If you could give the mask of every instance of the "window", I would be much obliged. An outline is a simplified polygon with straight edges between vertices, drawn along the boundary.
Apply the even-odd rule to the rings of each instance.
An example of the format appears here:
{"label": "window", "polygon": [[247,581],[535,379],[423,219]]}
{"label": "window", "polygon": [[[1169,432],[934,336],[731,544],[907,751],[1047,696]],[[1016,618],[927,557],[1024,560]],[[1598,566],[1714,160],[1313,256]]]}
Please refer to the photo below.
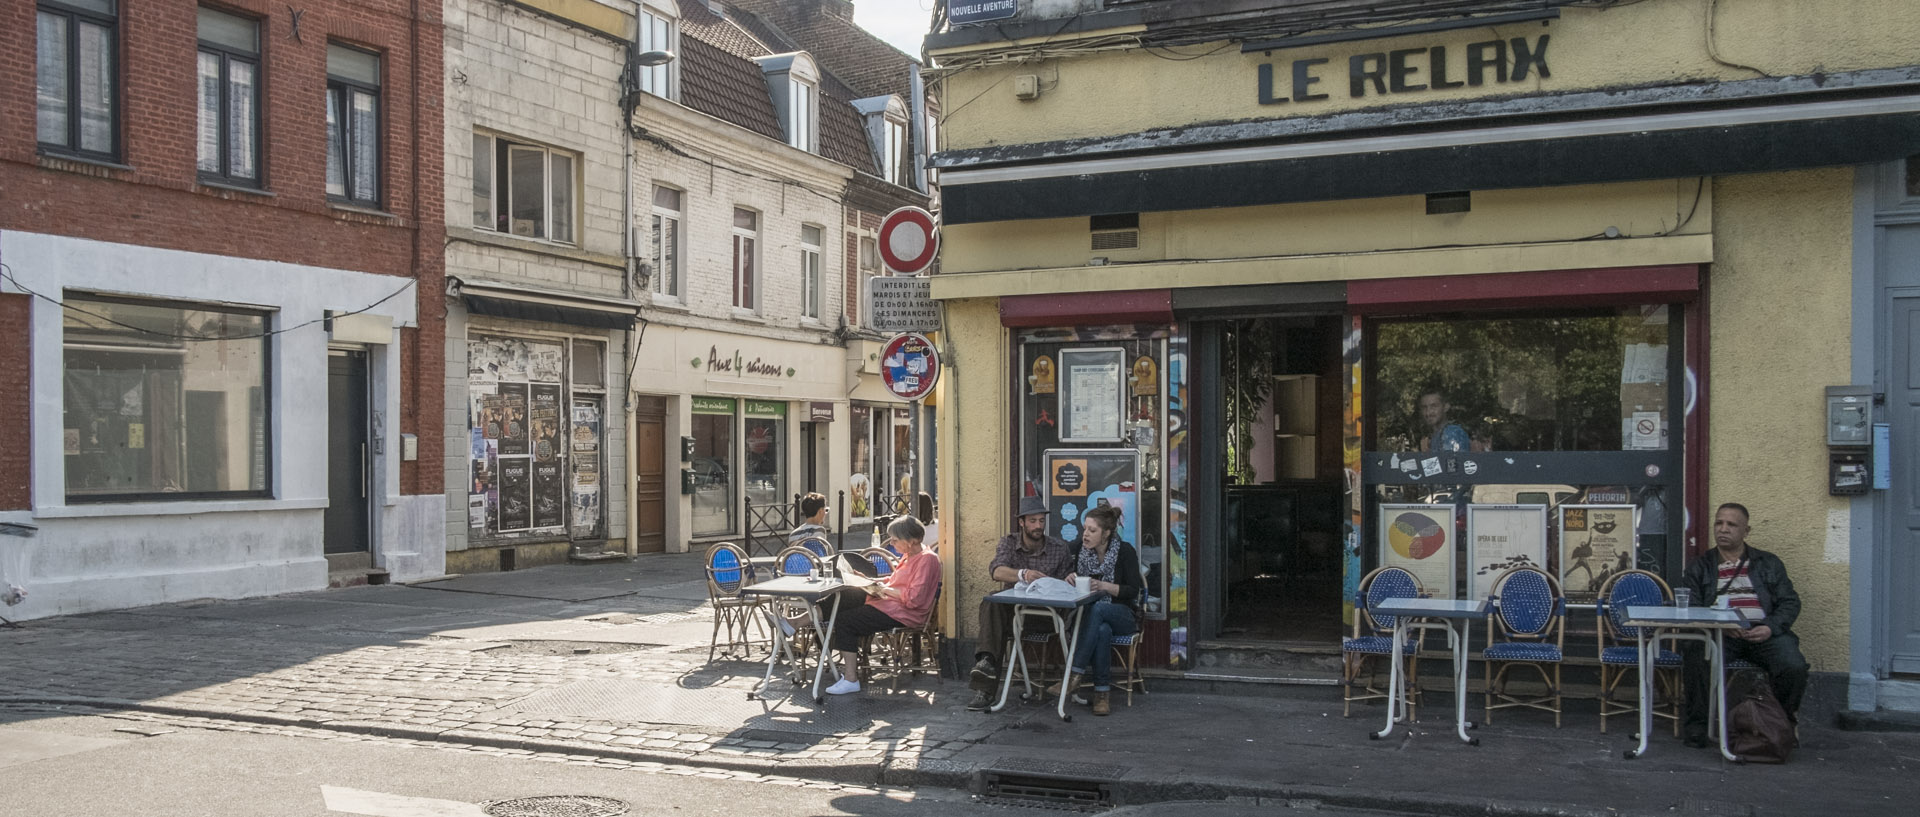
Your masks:
{"label": "window", "polygon": [[736,469],[734,423],[737,401],[733,398],[694,396],[690,426],[694,447],[690,480],[694,491],[692,497],[692,528],[695,536],[733,533],[735,523],[735,481],[731,478]]}
{"label": "window", "polygon": [[651,246],[650,263],[652,268],[651,289],[655,295],[670,298],[679,298],[681,284],[682,230],[684,207],[682,191],[656,184],[653,189],[653,205],[651,223]]}
{"label": "window", "polygon": [[887,119],[884,124],[884,140],[881,161],[882,176],[890,183],[902,184],[902,177],[903,150],[905,142],[905,122]]}
{"label": "window", "polygon": [[786,501],[784,468],[787,451],[785,428],[787,412],[787,403],[745,399],[743,425],[744,468],[746,496],[756,505],[776,505]]}
{"label": "window", "polygon": [[474,134],[473,211],[474,227],[530,238],[573,244],[576,208],[575,179],[576,155],[488,134]]}
{"label": "window", "polygon": [[66,0],[41,4],[37,10],[37,139],[42,148],[110,159],[117,158],[116,35],[115,0]]}
{"label": "window", "polygon": [[[649,7],[642,10],[640,20],[638,50],[642,52],[655,50],[677,52],[675,40],[675,19],[661,10]],[[663,65],[647,67],[636,67],[640,90],[668,99],[678,97],[674,92],[674,61]]]}
{"label": "window", "polygon": [[789,77],[788,103],[786,128],[789,145],[810,152],[816,151],[814,85],[797,78]]}
{"label": "window", "polygon": [[201,178],[258,187],[261,178],[260,111],[261,92],[259,26],[257,21],[202,7],[198,11],[198,170]]}
{"label": "window", "polygon": [[802,278],[802,313],[804,317],[817,319],[821,317],[824,282],[822,276],[822,253],[821,244],[823,229],[815,225],[803,225],[801,232],[801,251],[800,266]]}
{"label": "window", "polygon": [[380,60],[377,55],[345,46],[329,44],[328,53],[327,110],[328,143],[327,194],[332,198],[370,206],[379,205],[380,121]]}
{"label": "window", "polygon": [[268,353],[266,313],[221,307],[146,302],[69,293],[65,303],[63,380],[66,496],[69,502],[125,501],[267,494],[269,462],[266,392]]}
{"label": "window", "polygon": [[756,308],[755,293],[755,246],[757,242],[757,229],[758,217],[755,212],[741,208],[735,208],[733,220],[733,262],[732,266],[733,286],[733,306],[741,309],[752,310]]}

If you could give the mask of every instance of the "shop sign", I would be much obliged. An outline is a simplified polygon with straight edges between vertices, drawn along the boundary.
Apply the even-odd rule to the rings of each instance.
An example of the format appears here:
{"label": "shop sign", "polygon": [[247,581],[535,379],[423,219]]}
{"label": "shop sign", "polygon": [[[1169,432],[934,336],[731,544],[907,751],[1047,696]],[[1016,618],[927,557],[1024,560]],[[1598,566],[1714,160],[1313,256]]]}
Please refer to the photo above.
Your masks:
{"label": "shop sign", "polygon": [[1527,82],[1536,74],[1543,79],[1551,77],[1546,55],[1551,35],[1542,34],[1532,39],[1520,37],[1471,43],[1454,54],[1445,45],[1356,54],[1347,58],[1343,88],[1338,71],[1326,57],[1303,58],[1286,63],[1263,63],[1258,66],[1258,102],[1263,105],[1323,101],[1343,91],[1345,97],[1387,96],[1466,87]]}
{"label": "shop sign", "polygon": [[909,401],[919,400],[931,393],[940,373],[939,359],[933,344],[924,336],[916,334],[904,334],[891,339],[881,350],[881,374],[889,392],[896,398]]}
{"label": "shop sign", "polygon": [[775,378],[796,376],[798,370],[761,357],[747,358],[741,350],[735,349],[728,355],[723,355],[716,346],[711,346],[708,356],[704,359],[695,356],[690,363],[694,369],[718,374],[747,375]]}
{"label": "shop sign", "polygon": [[731,398],[697,396],[693,397],[692,412],[698,414],[717,414],[732,415],[735,410],[735,400]]}
{"label": "shop sign", "polygon": [[809,422],[833,422],[835,418],[835,405],[830,402],[815,401],[809,403]]}
{"label": "shop sign", "polygon": [[744,414],[749,417],[768,417],[785,419],[787,412],[787,407],[785,403],[781,402],[754,400],[745,400]]}
{"label": "shop sign", "polygon": [[961,25],[1011,18],[1017,14],[1020,0],[947,0],[947,13],[949,24]]}
{"label": "shop sign", "polygon": [[941,329],[939,311],[930,296],[931,279],[926,277],[876,276],[868,280],[866,311],[873,329],[883,332],[920,332],[937,331]]}

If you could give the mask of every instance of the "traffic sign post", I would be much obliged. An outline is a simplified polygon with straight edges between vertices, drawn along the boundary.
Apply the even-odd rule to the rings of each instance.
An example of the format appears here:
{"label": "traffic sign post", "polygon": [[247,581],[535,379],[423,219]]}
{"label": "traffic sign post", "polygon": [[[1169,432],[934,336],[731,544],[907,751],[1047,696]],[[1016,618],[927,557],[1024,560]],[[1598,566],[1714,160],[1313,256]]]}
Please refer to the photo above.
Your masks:
{"label": "traffic sign post", "polygon": [[930,394],[939,377],[940,363],[935,346],[924,336],[914,332],[897,336],[887,342],[881,352],[881,375],[889,393],[901,400],[916,402]]}

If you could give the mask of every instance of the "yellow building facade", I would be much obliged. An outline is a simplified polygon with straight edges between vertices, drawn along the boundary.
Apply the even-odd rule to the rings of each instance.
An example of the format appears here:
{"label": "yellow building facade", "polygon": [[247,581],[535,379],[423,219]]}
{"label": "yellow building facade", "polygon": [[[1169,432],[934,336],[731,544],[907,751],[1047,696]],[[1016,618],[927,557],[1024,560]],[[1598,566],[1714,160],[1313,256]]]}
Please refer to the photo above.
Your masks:
{"label": "yellow building facade", "polygon": [[946,315],[940,491],[948,515],[954,634],[971,640],[972,600],[994,589],[986,567],[1021,495],[1047,498],[1051,532],[1071,539],[1086,507],[1120,504],[1147,577],[1145,663],[1206,677],[1235,647],[1336,654],[1360,579],[1380,565],[1409,566],[1435,596],[1482,596],[1504,568],[1533,561],[1563,583],[1574,631],[1595,627],[1591,603],[1607,577],[1633,566],[1677,582],[1685,562],[1712,546],[1711,519],[1720,502],[1752,509],[1752,543],[1783,558],[1805,606],[1793,628],[1815,672],[1814,699],[1839,709],[1920,709],[1920,604],[1900,589],[1920,576],[1914,547],[1911,397],[1920,397],[1909,305],[1919,304],[1920,155],[1920,8],[1895,0],[1830,5],[1786,0],[1559,3],[1452,17],[1298,3],[1109,3],[1023,2],[1013,17],[975,25],[957,17],[927,41],[941,121],[942,255],[933,290]]}

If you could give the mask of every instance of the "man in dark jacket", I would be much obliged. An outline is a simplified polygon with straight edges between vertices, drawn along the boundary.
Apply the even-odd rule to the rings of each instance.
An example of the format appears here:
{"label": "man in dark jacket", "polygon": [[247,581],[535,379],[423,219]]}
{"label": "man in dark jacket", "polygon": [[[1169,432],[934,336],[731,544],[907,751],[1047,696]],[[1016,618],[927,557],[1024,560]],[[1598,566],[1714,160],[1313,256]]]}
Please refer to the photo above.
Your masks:
{"label": "man in dark jacket", "polygon": [[[1727,631],[1724,641],[1727,659],[1745,659],[1766,670],[1776,697],[1790,716],[1795,718],[1808,684],[1809,667],[1790,628],[1801,611],[1801,602],[1783,563],[1776,555],[1747,545],[1750,515],[1743,505],[1729,502],[1718,507],[1713,524],[1716,547],[1697,558],[1687,567],[1680,587],[1690,589],[1696,604],[1712,605],[1723,596],[1727,607],[1740,611],[1751,624],[1747,629]],[[1709,667],[1698,642],[1683,646],[1686,706],[1684,729],[1687,746],[1707,746]]]}

